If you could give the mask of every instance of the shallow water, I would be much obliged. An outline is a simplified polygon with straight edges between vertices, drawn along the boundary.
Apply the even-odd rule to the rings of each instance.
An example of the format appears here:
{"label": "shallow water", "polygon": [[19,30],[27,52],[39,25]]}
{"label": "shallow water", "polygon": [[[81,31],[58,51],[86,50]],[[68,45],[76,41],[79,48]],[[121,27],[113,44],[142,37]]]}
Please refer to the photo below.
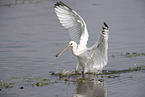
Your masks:
{"label": "shallow water", "polygon": [[[61,57],[57,58],[56,59],[55,54],[61,50],[67,45],[70,40],[67,32],[60,24],[54,12],[53,6],[57,0],[10,0],[8,1],[4,0],[0,0],[0,78],[3,82],[1,83],[13,83],[12,87],[5,88],[1,86],[0,96],[3,97],[73,97],[71,96],[78,97],[106,97],[145,97],[145,72],[144,70],[125,73],[120,74],[120,76],[116,78],[103,77],[104,81],[103,82],[97,81],[98,77],[90,76],[96,80],[91,81],[76,81],[78,77],[70,78],[74,81],[69,82],[62,78],[61,80],[58,76],[54,76],[49,72],[56,72],[61,71],[65,69],[68,70],[73,71],[76,65],[76,57],[73,56],[70,49],[65,52]],[[83,18],[86,22],[88,27],[90,37],[89,38],[88,47],[92,46],[98,38],[102,29],[101,28],[104,21],[108,24],[110,28],[109,49],[108,53],[109,61],[107,65],[104,69],[107,70],[119,70],[134,67],[134,63],[138,66],[145,65],[145,56],[143,55],[128,57],[125,56],[127,51],[132,55],[134,51],[138,54],[145,53],[145,30],[145,0],[111,0],[107,1],[103,0],[91,1],[85,0],[62,0],[69,6],[77,11]],[[37,79],[51,79],[51,84],[48,80],[48,85],[37,86],[36,82],[45,82]]]}

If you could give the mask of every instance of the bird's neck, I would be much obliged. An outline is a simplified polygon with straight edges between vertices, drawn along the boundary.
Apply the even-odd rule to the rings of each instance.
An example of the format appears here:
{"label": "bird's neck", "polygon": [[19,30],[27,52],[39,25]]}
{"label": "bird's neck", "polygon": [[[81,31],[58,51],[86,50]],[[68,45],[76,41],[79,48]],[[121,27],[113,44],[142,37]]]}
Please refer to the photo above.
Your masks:
{"label": "bird's neck", "polygon": [[76,57],[77,55],[77,45],[74,45],[72,48],[72,52]]}
{"label": "bird's neck", "polygon": [[76,45],[72,47],[72,51],[75,56],[79,56],[84,50],[77,47],[79,46]]}

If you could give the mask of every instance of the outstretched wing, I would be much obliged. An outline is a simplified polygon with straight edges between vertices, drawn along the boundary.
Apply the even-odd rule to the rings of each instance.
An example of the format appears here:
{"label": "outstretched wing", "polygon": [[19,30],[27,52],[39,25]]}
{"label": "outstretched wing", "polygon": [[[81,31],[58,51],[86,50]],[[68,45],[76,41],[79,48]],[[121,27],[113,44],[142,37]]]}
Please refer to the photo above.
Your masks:
{"label": "outstretched wing", "polygon": [[98,49],[102,51],[102,50],[107,49],[108,49],[108,43],[109,33],[109,29],[108,25],[104,22],[104,27],[102,27],[102,31],[103,30],[99,39],[91,48],[92,49]]}
{"label": "outstretched wing", "polygon": [[109,28],[105,22],[104,23],[104,27],[102,27],[103,30],[101,35],[98,41],[90,48],[88,48],[88,52],[90,52],[91,53],[90,58],[88,61],[88,64],[92,64],[90,63],[96,64],[92,67],[96,68],[100,68],[104,67],[107,63],[108,59],[107,56],[108,44],[109,32]]}
{"label": "outstretched wing", "polygon": [[89,35],[88,36],[88,32],[87,29],[86,24],[79,14],[78,14],[73,10],[69,7],[60,1],[56,3],[54,7],[56,14],[57,15],[59,20],[60,20],[60,22],[64,28],[68,29],[69,35],[72,41],[75,41],[78,45],[78,49],[82,49],[86,48],[87,43]]}

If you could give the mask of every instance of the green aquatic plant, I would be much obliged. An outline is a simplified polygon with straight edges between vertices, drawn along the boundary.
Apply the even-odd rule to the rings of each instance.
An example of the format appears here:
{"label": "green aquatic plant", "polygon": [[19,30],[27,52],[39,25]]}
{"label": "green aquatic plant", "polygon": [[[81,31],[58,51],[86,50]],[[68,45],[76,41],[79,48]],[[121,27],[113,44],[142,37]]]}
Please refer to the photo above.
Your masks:
{"label": "green aquatic plant", "polygon": [[143,55],[144,57],[145,55],[145,53],[137,53],[135,52],[129,53],[127,51],[125,56],[129,58],[130,58]]}
{"label": "green aquatic plant", "polygon": [[120,74],[116,74],[118,75],[108,75],[107,78],[116,78],[120,77]]}
{"label": "green aquatic plant", "polygon": [[45,85],[47,85],[43,82],[38,82],[34,85],[38,86],[42,86],[41,87]]}
{"label": "green aquatic plant", "polygon": [[133,52],[132,53],[126,52],[127,53],[123,54],[122,53],[118,55],[113,55],[110,57],[115,58],[117,56],[123,56],[121,57],[131,58],[139,56],[145,56],[145,53],[141,53]]}
{"label": "green aquatic plant", "polygon": [[115,58],[115,55],[112,55],[112,58]]}

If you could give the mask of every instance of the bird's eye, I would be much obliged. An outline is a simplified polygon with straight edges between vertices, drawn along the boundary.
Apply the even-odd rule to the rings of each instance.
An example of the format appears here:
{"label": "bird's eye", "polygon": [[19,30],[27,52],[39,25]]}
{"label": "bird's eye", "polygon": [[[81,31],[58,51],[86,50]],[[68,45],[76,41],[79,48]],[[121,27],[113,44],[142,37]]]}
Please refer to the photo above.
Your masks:
{"label": "bird's eye", "polygon": [[71,47],[73,44],[74,43],[71,43]]}

